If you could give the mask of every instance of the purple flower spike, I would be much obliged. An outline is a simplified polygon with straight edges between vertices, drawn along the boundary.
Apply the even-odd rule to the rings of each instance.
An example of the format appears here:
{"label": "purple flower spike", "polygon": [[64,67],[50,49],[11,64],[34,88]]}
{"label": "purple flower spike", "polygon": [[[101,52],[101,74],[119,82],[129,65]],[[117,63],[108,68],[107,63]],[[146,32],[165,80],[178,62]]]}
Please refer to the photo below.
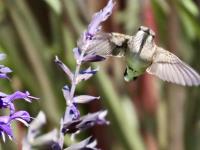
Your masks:
{"label": "purple flower spike", "polygon": [[90,24],[89,24],[86,34],[86,39],[92,39],[92,38],[101,28],[100,24],[104,21],[111,15],[113,7],[114,7],[115,3],[113,3],[113,0],[109,0],[108,4],[101,10],[99,12],[95,13]]}

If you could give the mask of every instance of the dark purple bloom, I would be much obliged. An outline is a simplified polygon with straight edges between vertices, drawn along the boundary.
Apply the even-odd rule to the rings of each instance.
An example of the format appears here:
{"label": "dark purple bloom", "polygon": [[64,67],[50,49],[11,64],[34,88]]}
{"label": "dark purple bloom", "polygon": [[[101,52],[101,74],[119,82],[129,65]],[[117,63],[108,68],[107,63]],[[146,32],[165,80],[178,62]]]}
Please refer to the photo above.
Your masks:
{"label": "dark purple bloom", "polygon": [[90,113],[86,115],[81,117],[78,119],[66,122],[64,122],[64,123],[62,131],[64,134],[69,133],[76,133],[77,131],[81,131],[94,126],[94,125],[98,125],[109,124],[109,123],[105,118],[107,114],[107,113],[106,109],[105,111],[101,111],[93,113]]}
{"label": "dark purple bloom", "polygon": [[2,137],[4,142],[5,142],[5,133],[12,141],[13,137],[13,133],[11,127],[11,122],[17,120],[21,122],[26,126],[28,126],[28,122],[30,122],[30,118],[31,118],[28,112],[24,111],[18,111],[9,116],[0,116],[0,133]]}
{"label": "dark purple bloom", "polygon": [[76,105],[77,104],[72,104],[74,103],[70,104],[66,107],[65,115],[64,122],[65,123],[70,122],[74,120],[76,120],[80,118],[80,113]]}
{"label": "dark purple bloom", "polygon": [[90,137],[89,137],[84,140],[78,143],[74,144],[69,147],[63,150],[97,150],[99,149],[95,148],[97,144],[97,142],[94,138]]}
{"label": "dark purple bloom", "polygon": [[28,91],[24,92],[17,91],[12,94],[8,95],[2,92],[0,92],[0,108],[9,108],[10,110],[10,112],[11,114],[15,112],[15,108],[13,102],[17,99],[23,99],[28,102],[31,102],[33,98],[34,99],[38,99],[38,98],[31,96],[30,97],[30,93]]}

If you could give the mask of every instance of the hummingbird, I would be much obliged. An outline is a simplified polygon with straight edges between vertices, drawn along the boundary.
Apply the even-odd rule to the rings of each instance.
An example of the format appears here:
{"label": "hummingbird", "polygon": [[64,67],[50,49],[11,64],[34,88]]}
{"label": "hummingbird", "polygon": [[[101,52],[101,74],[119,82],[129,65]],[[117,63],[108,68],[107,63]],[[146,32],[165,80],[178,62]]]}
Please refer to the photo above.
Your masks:
{"label": "hummingbird", "polygon": [[134,36],[118,33],[102,33],[104,32],[98,33],[94,36],[93,42],[86,51],[86,55],[96,55],[107,58],[111,56],[120,57],[125,57],[126,63],[127,64],[126,69],[124,73],[124,80],[129,81],[134,80],[146,72],[156,76],[162,80],[181,85],[186,86],[196,86],[200,85],[200,76],[195,70],[180,59],[174,54],[169,51],[162,48],[158,46],[155,42],[155,32],[149,28],[144,26],[140,26],[138,30]]}

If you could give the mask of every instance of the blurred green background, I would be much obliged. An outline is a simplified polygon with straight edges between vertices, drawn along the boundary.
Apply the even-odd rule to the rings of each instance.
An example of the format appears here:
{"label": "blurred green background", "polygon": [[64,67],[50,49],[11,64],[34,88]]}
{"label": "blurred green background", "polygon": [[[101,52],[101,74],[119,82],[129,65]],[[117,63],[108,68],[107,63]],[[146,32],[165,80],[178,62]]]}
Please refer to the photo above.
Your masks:
{"label": "blurred green background", "polygon": [[[34,101],[31,105],[21,100],[16,103],[18,109],[24,109],[29,111],[34,118],[40,110],[45,111],[48,119],[44,132],[49,131],[55,127],[59,128],[59,120],[62,116],[65,110],[65,103],[61,89],[64,85],[69,83],[65,75],[54,63],[54,58],[56,54],[73,70],[75,66],[75,62],[73,58],[72,49],[76,46],[76,42],[80,35],[86,28],[91,18],[93,13],[104,7],[108,0],[0,0],[0,51],[5,52],[8,56],[4,64],[13,69],[11,81],[0,80],[0,91],[10,93],[16,90],[29,90],[33,96],[41,97],[39,101]],[[100,72],[90,80],[79,85],[76,93],[80,95],[84,93],[101,96],[101,100],[92,103],[88,105],[81,105],[82,114],[96,111],[100,109],[108,109],[109,113],[108,118],[112,123],[108,126],[99,126],[91,129],[82,135],[86,137],[90,134],[94,135],[98,140],[98,147],[107,150],[200,150],[200,87],[184,87],[164,82],[146,74],[135,81],[128,83],[124,81],[123,76],[125,68],[124,59],[110,58],[108,61],[92,64],[100,66]],[[156,40],[158,44],[173,52],[183,60],[200,72],[200,0],[116,0],[117,3],[115,7],[112,15],[103,25],[103,30],[107,32],[118,32],[133,35],[141,24],[152,28],[156,33]],[[21,149],[21,142],[26,130],[21,124],[14,125],[16,141],[12,142],[8,140],[4,144],[1,139],[1,149]]]}

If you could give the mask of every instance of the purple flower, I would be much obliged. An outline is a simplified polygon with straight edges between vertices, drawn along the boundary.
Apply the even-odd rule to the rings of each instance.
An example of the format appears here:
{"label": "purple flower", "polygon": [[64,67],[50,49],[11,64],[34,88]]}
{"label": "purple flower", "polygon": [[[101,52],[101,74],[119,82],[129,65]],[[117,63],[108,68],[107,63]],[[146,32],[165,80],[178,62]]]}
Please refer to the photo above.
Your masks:
{"label": "purple flower", "polygon": [[28,112],[24,111],[18,111],[9,116],[0,116],[0,133],[2,137],[4,142],[5,142],[5,133],[9,138],[11,141],[13,138],[13,133],[11,127],[11,122],[17,120],[21,122],[26,126],[28,126],[28,122],[30,122],[30,118],[31,118]]}
{"label": "purple flower", "polygon": [[7,74],[12,72],[13,71],[9,68],[4,66],[5,65],[0,65],[0,78],[4,78],[9,79],[9,76],[8,78]]}
{"label": "purple flower", "polygon": [[77,131],[81,131],[89,128],[95,126],[93,125],[98,125],[109,124],[109,120],[108,122],[105,118],[107,114],[107,113],[106,109],[105,111],[101,111],[93,113],[90,113],[86,115],[79,118],[80,119],[73,120],[66,122],[65,121],[63,127],[62,131],[64,134],[69,133],[76,133]]}
{"label": "purple flower", "polygon": [[64,123],[70,122],[74,120],[76,120],[80,118],[80,113],[78,109],[77,108],[76,104],[72,104],[74,103],[70,104],[66,107],[66,109],[64,121]]}
{"label": "purple flower", "polygon": [[31,94],[27,91],[23,93],[24,92],[17,91],[12,94],[8,95],[2,92],[0,92],[0,108],[9,108],[10,110],[10,114],[13,114],[15,112],[15,108],[13,102],[17,99],[23,99],[28,102],[31,102],[33,98],[34,99],[39,99],[37,98],[29,95]]}
{"label": "purple flower", "polygon": [[87,80],[95,74],[96,74],[96,73],[99,69],[99,68],[92,70],[90,66],[88,69],[80,71],[76,79],[76,84],[80,83],[79,82]]}

